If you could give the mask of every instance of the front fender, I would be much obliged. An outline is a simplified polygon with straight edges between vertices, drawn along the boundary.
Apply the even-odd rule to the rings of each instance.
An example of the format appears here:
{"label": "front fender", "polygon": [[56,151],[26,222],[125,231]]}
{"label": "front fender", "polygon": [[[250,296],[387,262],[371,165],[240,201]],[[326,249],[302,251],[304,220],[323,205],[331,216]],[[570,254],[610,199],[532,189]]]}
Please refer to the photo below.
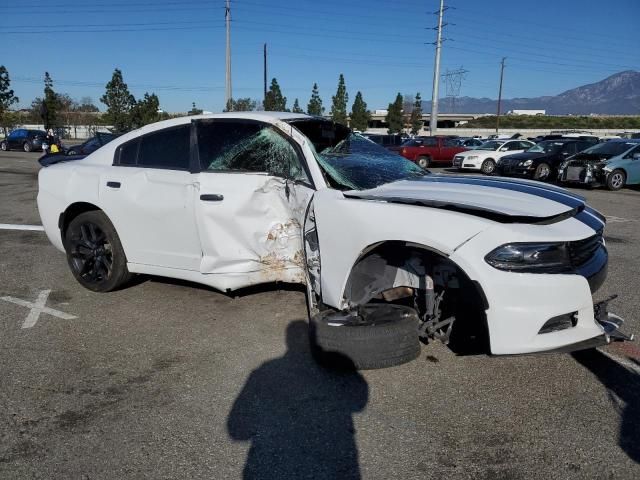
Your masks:
{"label": "front fender", "polygon": [[317,192],[314,198],[314,208],[320,248],[322,300],[325,304],[337,308],[344,308],[343,296],[347,281],[351,270],[361,255],[373,246],[386,241],[400,241],[417,244],[446,256],[451,255],[460,245],[490,226],[491,222],[485,219],[461,213],[420,206],[388,203],[380,201],[345,198],[340,191],[325,189]]}

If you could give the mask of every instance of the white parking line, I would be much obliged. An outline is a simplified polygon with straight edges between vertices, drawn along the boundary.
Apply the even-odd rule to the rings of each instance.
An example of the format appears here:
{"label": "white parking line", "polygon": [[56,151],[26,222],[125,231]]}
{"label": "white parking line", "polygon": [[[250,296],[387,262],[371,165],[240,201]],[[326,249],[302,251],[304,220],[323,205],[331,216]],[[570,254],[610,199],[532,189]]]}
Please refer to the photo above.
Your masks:
{"label": "white parking line", "polygon": [[33,231],[44,231],[44,227],[40,225],[28,225],[8,224],[0,224],[0,230],[10,230]]}
{"label": "white parking line", "polygon": [[68,314],[52,308],[46,307],[47,299],[52,290],[44,290],[39,293],[35,303],[30,302],[10,296],[0,297],[1,300],[13,303],[30,309],[30,311],[23,323],[22,328],[24,329],[33,327],[38,321],[41,313],[45,313],[58,318],[66,320],[70,320],[78,317]]}

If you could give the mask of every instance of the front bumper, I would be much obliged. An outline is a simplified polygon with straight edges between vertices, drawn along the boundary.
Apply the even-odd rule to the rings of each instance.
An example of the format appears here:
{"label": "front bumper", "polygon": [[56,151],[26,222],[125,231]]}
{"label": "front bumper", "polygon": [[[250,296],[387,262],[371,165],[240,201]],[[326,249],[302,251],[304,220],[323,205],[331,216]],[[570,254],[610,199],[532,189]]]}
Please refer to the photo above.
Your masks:
{"label": "front bumper", "polygon": [[625,321],[621,317],[608,311],[608,303],[617,297],[614,295],[608,299],[594,304],[594,317],[596,321],[602,327],[604,332],[602,335],[586,340],[543,352],[541,353],[566,353],[594,348],[615,342],[628,341],[634,341],[635,335],[633,334],[627,335],[620,330]]}
{"label": "front bumper", "polygon": [[500,175],[509,176],[532,177],[536,167],[526,167],[520,166],[516,164],[505,164],[499,163],[496,168],[496,173]]}
{"label": "front bumper", "polygon": [[558,180],[564,183],[570,183],[590,185],[601,185],[606,183],[606,172],[601,169],[594,168],[593,165],[588,164],[584,165],[572,165],[570,164],[560,170],[558,176]]}
{"label": "front bumper", "polygon": [[465,157],[459,156],[455,156],[452,161],[452,166],[456,168],[465,169],[469,169],[480,170],[481,164],[482,162],[476,159],[471,160]]}
{"label": "front bumper", "polygon": [[[457,250],[450,258],[471,278],[481,285],[487,299],[488,307],[485,312],[491,353],[497,355],[523,354],[582,348],[583,342],[601,343],[606,340],[604,327],[596,320],[592,295],[606,280],[608,257],[604,245],[572,273],[520,273],[497,270],[481,260],[495,245],[489,246],[489,236],[482,235]],[[572,219],[565,222],[566,229],[575,231],[585,226]],[[549,328],[555,319],[570,319],[569,325],[563,325],[558,328]],[[527,227],[527,230],[535,231],[536,227]]]}

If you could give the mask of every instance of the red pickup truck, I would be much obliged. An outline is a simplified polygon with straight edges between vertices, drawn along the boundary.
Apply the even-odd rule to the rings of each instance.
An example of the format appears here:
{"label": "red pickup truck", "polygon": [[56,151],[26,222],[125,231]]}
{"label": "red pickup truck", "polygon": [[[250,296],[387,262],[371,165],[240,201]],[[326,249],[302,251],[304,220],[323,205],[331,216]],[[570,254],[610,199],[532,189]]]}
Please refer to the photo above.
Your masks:
{"label": "red pickup truck", "polygon": [[400,154],[406,158],[416,163],[422,168],[426,168],[435,164],[444,164],[451,165],[453,158],[456,154],[467,150],[467,148],[460,146],[456,138],[439,136],[433,137],[416,137],[402,144]]}

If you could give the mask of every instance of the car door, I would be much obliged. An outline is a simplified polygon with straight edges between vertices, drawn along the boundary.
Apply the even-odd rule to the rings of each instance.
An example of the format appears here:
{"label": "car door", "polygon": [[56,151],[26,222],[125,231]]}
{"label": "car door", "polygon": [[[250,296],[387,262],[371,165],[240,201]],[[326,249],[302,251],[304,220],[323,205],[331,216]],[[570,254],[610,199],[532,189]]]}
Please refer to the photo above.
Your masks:
{"label": "car door", "polygon": [[443,161],[451,161],[456,153],[457,153],[464,149],[460,148],[455,138],[450,138],[441,138],[440,142],[439,156],[436,160]]}
{"label": "car door", "polygon": [[304,283],[305,279],[304,257],[301,230],[308,205],[314,190],[301,149],[293,140],[269,124],[248,120],[212,119],[197,121],[197,156],[201,171],[199,175],[195,212],[200,235],[203,258],[199,269],[205,274],[221,274],[227,278],[226,288],[236,288],[253,284],[276,281]]}
{"label": "car door", "polygon": [[640,144],[624,156],[624,167],[626,171],[627,175],[626,184],[636,184],[640,183]]}
{"label": "car door", "polygon": [[24,140],[26,137],[26,130],[22,129],[12,131],[7,139],[7,143],[10,148],[22,148]]}
{"label": "car door", "polygon": [[124,143],[116,149],[114,163],[100,178],[100,195],[104,210],[111,220],[119,235],[129,262],[168,268],[199,271],[201,258],[200,242],[195,222],[194,205],[197,188],[197,175],[191,172],[190,164],[191,158],[190,144],[191,124],[186,124],[151,132]]}

